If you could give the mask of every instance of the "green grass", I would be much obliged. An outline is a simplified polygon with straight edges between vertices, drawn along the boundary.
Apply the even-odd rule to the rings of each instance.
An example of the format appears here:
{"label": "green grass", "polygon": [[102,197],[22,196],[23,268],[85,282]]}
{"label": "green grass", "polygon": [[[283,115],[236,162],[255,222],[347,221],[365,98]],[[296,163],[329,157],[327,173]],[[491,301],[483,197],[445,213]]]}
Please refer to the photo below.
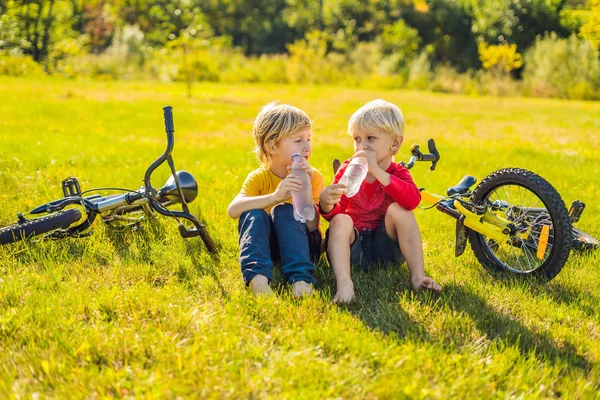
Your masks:
{"label": "green grass", "polygon": [[[79,397],[201,398],[421,398],[478,398],[595,397],[600,384],[600,254],[573,254],[559,276],[547,285],[493,278],[477,263],[470,250],[454,258],[454,221],[434,210],[417,212],[424,242],[427,272],[445,287],[440,296],[411,292],[406,267],[386,267],[367,274],[354,272],[358,301],[347,308],[329,304],[334,288],[331,269],[324,260],[318,265],[319,295],[297,302],[278,276],[276,298],[254,299],[244,288],[238,266],[236,222],[227,217],[226,207],[257,163],[252,152],[251,124],[260,107],[273,99],[299,106],[314,119],[314,153],[310,163],[323,172],[327,183],[332,180],[331,159],[349,157],[353,148],[344,128],[351,113],[367,101],[382,97],[401,106],[407,125],[401,160],[407,158],[409,144],[435,137],[442,158],[435,172],[420,164],[412,170],[416,183],[440,194],[468,173],[480,179],[496,169],[512,166],[533,170],[552,182],[568,204],[578,198],[588,203],[579,227],[600,237],[600,104],[570,101],[471,97],[404,91],[376,91],[289,86],[197,85],[194,99],[186,99],[184,86],[139,83],[9,79],[0,77],[0,226],[13,221],[16,214],[60,196],[60,182],[69,175],[78,177],[84,189],[101,186],[140,187],[145,169],[164,149],[165,139],[161,106],[173,105],[176,132],[175,165],[193,173],[202,189],[191,210],[204,218],[222,249],[217,259],[209,257],[198,239],[182,240],[172,222],[161,217],[138,232],[114,233],[97,221],[91,238],[18,244],[0,247],[0,397]],[[163,166],[152,181],[158,187],[169,173]]]}

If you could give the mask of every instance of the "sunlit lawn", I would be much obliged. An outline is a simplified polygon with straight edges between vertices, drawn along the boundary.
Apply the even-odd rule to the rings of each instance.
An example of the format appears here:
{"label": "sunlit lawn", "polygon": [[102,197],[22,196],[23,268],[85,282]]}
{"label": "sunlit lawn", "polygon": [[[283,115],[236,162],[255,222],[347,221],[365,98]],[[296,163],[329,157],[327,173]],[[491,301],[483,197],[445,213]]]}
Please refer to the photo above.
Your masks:
{"label": "sunlit lawn", "polygon": [[[319,295],[298,302],[278,277],[276,298],[254,299],[244,288],[238,266],[236,222],[225,211],[249,171],[256,167],[250,130],[255,115],[268,101],[277,100],[303,108],[314,121],[314,144],[311,164],[322,171],[327,182],[332,180],[331,159],[351,156],[352,143],[344,128],[352,112],[370,99],[383,98],[399,105],[406,116],[406,135],[400,159],[407,159],[409,144],[435,138],[442,158],[435,172],[420,164],[411,171],[418,185],[441,194],[468,173],[480,178],[502,167],[522,167],[539,173],[554,185],[569,205],[576,198],[588,203],[579,227],[600,237],[600,104],[537,99],[479,98],[405,91],[377,91],[324,87],[197,84],[192,100],[186,97],[184,86],[154,83],[88,82],[0,78],[0,226],[13,222],[17,213],[60,196],[60,182],[69,175],[78,177],[84,189],[103,186],[139,188],[147,166],[165,149],[162,105],[171,104],[175,110],[175,165],[192,173],[199,182],[200,195],[190,208],[205,220],[222,249],[217,259],[209,256],[198,239],[182,240],[173,221],[161,217],[138,232],[111,233],[98,220],[90,238],[13,245],[0,247],[0,397],[151,397],[276,398],[527,397],[594,398],[600,384],[600,253],[572,256],[558,277],[546,285],[495,279],[488,275],[468,249],[461,258],[454,258],[454,222],[435,210],[416,211],[423,235],[427,272],[445,287],[441,296],[412,293],[406,267],[389,266],[367,274],[354,272],[358,301],[347,308],[329,304],[335,288],[331,271],[324,257],[318,267]],[[158,187],[169,176],[164,166],[151,181]]]}

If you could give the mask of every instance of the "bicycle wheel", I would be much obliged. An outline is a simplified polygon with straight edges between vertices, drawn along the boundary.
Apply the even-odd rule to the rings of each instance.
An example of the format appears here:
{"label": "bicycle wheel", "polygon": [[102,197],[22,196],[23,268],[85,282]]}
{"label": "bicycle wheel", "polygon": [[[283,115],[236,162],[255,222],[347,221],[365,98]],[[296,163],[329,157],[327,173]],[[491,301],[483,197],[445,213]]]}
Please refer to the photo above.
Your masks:
{"label": "bicycle wheel", "polygon": [[504,271],[520,276],[534,277],[549,281],[556,276],[563,267],[570,253],[572,242],[572,225],[564,202],[559,194],[550,183],[535,173],[523,169],[508,168],[494,172],[481,181],[473,192],[472,202],[484,206],[488,212],[495,214],[507,222],[506,242],[500,243],[472,230],[467,231],[473,252],[482,265],[492,271]]}
{"label": "bicycle wheel", "polygon": [[577,228],[573,227],[573,239],[572,248],[576,250],[583,251],[589,251],[597,249],[600,245],[600,242],[594,237],[582,231]]}
{"label": "bicycle wheel", "polygon": [[29,220],[21,224],[17,223],[0,229],[0,245],[11,243],[56,230],[68,228],[71,224],[77,221],[81,218],[81,211],[77,209],[68,209],[68,210],[56,212],[45,216]]}

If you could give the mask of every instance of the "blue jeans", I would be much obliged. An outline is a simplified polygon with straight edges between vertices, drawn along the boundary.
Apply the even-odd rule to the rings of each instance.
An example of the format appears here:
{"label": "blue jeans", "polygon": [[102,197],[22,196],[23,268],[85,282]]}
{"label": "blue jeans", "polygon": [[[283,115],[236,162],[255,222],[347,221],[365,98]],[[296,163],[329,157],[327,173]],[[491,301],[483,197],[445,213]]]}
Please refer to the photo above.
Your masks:
{"label": "blue jeans", "polygon": [[244,280],[247,286],[255,275],[259,274],[267,277],[270,283],[273,277],[273,263],[281,260],[284,277],[290,283],[298,281],[304,281],[312,284],[316,282],[313,276],[315,267],[311,260],[311,255],[317,258],[320,254],[321,235],[319,231],[309,232],[306,224],[295,220],[293,214],[293,208],[291,204],[278,204],[271,211],[271,215],[261,209],[255,209],[247,211],[241,214],[238,225],[240,252],[239,259]]}

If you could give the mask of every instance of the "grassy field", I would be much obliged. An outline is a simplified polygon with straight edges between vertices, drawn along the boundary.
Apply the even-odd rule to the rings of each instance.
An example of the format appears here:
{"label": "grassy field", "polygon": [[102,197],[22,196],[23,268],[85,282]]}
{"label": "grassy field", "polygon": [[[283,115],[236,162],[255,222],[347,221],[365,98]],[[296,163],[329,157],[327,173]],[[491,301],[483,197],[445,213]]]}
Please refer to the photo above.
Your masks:
{"label": "grassy field", "polygon": [[[253,298],[243,286],[238,264],[236,222],[225,211],[249,171],[256,167],[249,128],[260,107],[274,98],[303,108],[314,121],[314,146],[311,164],[322,171],[328,183],[332,180],[331,159],[351,156],[352,144],[344,129],[351,113],[370,99],[383,98],[398,104],[405,113],[407,128],[400,159],[408,159],[408,144],[435,138],[442,158],[435,172],[420,164],[411,171],[418,185],[442,193],[468,173],[480,179],[496,169],[512,166],[533,170],[552,182],[568,204],[579,198],[588,204],[579,227],[600,237],[600,104],[569,101],[470,97],[402,91],[377,91],[285,86],[197,85],[194,98],[187,99],[184,86],[150,83],[90,82],[0,78],[0,226],[14,221],[16,213],[60,197],[60,182],[69,175],[78,177],[84,189],[102,186],[139,188],[146,168],[165,148],[162,105],[174,106],[176,167],[192,172],[200,184],[200,196],[190,207],[205,220],[223,251],[212,259],[197,239],[182,240],[171,220],[159,218],[138,232],[112,233],[97,220],[91,238],[21,244],[0,247],[0,398],[101,398],[106,397],[181,398],[535,398],[540,397],[595,398],[600,385],[600,254],[573,254],[558,277],[546,285],[491,278],[468,249],[461,258],[454,258],[454,222],[436,210],[416,211],[423,235],[427,272],[445,287],[441,296],[411,292],[406,266],[382,268],[368,274],[354,272],[358,301],[346,308],[330,304],[334,286],[331,270],[324,258],[317,268],[319,294],[300,301],[292,299],[288,286],[278,276],[276,298]],[[152,181],[158,187],[169,173],[163,166]]]}

